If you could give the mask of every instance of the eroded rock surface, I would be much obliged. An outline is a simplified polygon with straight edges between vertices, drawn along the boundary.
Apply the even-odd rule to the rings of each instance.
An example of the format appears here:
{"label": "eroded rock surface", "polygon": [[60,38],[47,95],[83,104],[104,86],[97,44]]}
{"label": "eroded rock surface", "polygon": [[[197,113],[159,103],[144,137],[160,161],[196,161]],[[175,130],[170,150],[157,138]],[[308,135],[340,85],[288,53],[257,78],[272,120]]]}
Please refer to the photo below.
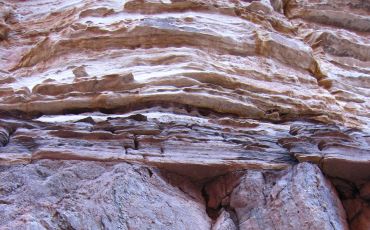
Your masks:
{"label": "eroded rock surface", "polygon": [[365,1],[264,0],[258,1],[228,0],[143,0],[11,1],[0,1],[0,102],[1,228],[60,229],[333,229],[370,229],[370,200],[370,5]]}
{"label": "eroded rock surface", "polygon": [[[193,182],[182,176],[150,168],[122,163],[104,163],[94,162],[41,160],[31,164],[2,167],[0,175],[1,224],[3,229],[22,229],[26,226],[32,229],[144,229],[212,229],[239,229],[295,229],[299,227],[303,229],[348,229],[346,217],[341,203],[333,187],[316,166],[308,163],[303,163],[281,172],[255,170],[241,171],[230,173],[203,184]],[[214,221],[207,215],[206,208],[220,211],[213,211],[218,217]],[[207,200],[202,195],[202,190]]]}
{"label": "eroded rock surface", "polygon": [[186,185],[187,179],[182,178],[179,187],[171,185],[165,177],[144,167],[134,166],[125,163],[117,164],[108,164],[91,162],[59,161],[45,160],[23,166],[2,167],[0,175],[1,183],[1,209],[0,213],[2,229],[22,229],[26,226],[31,229],[180,229],[210,229],[211,223],[210,219],[207,215],[201,194],[190,186],[185,187],[185,191],[181,190],[181,183]]}
{"label": "eroded rock surface", "polygon": [[[317,166],[306,163],[302,163],[287,171],[278,173],[269,171],[253,171],[241,172],[229,174],[216,179],[205,186],[205,190],[209,196],[208,204],[211,208],[218,209],[222,207],[236,213],[238,229],[347,229],[346,216],[341,203],[332,185],[323,175]],[[226,219],[225,215],[223,210],[221,217]],[[224,220],[225,225],[228,220]]]}

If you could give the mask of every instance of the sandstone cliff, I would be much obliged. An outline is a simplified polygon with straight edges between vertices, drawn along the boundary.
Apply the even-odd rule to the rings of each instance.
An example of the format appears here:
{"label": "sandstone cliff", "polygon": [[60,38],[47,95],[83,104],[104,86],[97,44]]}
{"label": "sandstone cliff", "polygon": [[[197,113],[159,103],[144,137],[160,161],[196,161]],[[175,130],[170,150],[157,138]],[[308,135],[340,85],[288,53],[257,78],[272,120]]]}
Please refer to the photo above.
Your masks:
{"label": "sandstone cliff", "polygon": [[205,229],[222,230],[245,229],[370,229],[370,3],[365,0],[331,0],[325,1],[305,0],[126,0],[20,1],[2,0],[0,6],[0,229]]}

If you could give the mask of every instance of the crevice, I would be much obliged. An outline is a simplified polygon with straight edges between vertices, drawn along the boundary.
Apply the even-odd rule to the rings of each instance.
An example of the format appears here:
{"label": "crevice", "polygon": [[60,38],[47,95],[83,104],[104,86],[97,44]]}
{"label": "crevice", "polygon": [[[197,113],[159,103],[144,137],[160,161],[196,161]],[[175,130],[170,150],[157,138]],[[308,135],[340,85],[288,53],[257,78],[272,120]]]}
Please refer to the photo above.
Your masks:
{"label": "crevice", "polygon": [[288,6],[289,6],[290,0],[282,0],[282,3],[283,7],[282,5],[283,14],[285,17],[286,18],[289,20],[290,18],[288,16],[288,9],[289,11]]}
{"label": "crevice", "polygon": [[216,220],[222,207],[221,206],[221,205],[215,209],[208,206],[208,203],[210,199],[210,197],[206,190],[206,186],[204,185],[203,184],[201,191],[202,196],[205,201],[206,210],[207,214],[213,222]]}
{"label": "crevice", "polygon": [[[367,200],[362,198],[361,199],[359,186],[362,186],[355,182],[336,177],[326,176],[330,181],[333,185],[343,206],[344,210],[346,213],[347,222],[350,226],[357,218],[361,217],[362,213],[364,210],[364,205],[369,201],[365,201]],[[356,208],[350,207],[352,206],[350,202],[359,202],[360,207]],[[362,181],[362,184],[367,182],[368,183],[370,182],[368,181]]]}
{"label": "crevice", "polygon": [[[226,175],[230,175],[231,172],[222,175],[216,176],[206,181],[203,181],[201,185],[201,195],[205,201],[206,211],[208,215],[212,221],[212,227],[214,227],[217,221],[223,220],[227,222],[221,222],[224,224],[231,220],[236,228],[239,229],[239,221],[235,211],[230,205],[230,195],[235,188],[240,184],[239,180],[241,176],[236,172],[241,172],[240,169],[232,172],[237,173],[236,177],[238,177],[237,182],[232,184],[228,184],[230,181],[223,185],[221,185],[222,189],[227,189],[226,193],[219,197],[220,194],[214,194],[210,195],[207,191],[207,187],[211,185],[214,182],[218,183],[219,179],[226,176]],[[217,207],[211,207],[210,202],[213,199],[219,199],[220,201]],[[219,181],[220,183],[224,182]],[[217,197],[212,196],[218,196]],[[226,220],[225,217],[226,214]]]}
{"label": "crevice", "polygon": [[139,149],[139,143],[137,137],[137,135],[134,135],[133,139],[134,143],[134,149],[137,150]]}
{"label": "crevice", "polygon": [[128,153],[128,147],[125,145],[123,145],[124,149],[124,154],[127,155]]}
{"label": "crevice", "polygon": [[0,204],[2,204],[9,205],[13,203],[10,201],[4,200],[0,200]]}
{"label": "crevice", "polygon": [[150,177],[154,176],[153,175],[153,173],[151,169],[150,168],[146,168]]}

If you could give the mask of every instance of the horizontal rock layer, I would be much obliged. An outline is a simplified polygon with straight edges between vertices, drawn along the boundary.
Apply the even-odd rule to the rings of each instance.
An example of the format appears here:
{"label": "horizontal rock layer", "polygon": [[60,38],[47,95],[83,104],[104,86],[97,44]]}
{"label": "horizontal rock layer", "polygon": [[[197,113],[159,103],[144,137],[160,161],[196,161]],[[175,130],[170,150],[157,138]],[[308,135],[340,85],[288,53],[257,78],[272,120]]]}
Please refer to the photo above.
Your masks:
{"label": "horizontal rock layer", "polygon": [[[370,176],[368,165],[370,159],[369,142],[368,134],[358,130],[341,127],[335,125],[315,124],[311,122],[298,121],[276,124],[248,119],[218,117],[210,118],[198,116],[183,115],[166,112],[157,112],[144,111],[137,113],[110,117],[100,113],[79,115],[74,117],[69,115],[45,116],[35,120],[25,120],[10,118],[1,119],[3,139],[3,146],[0,150],[1,156],[1,163],[6,165],[11,164],[28,163],[38,159],[70,159],[81,160],[138,162],[173,170],[181,174],[199,179],[205,179],[219,175],[229,171],[241,169],[283,169],[295,164],[297,160],[301,162],[307,161],[318,164],[327,175],[353,181],[366,181]],[[187,167],[178,167],[180,164]]]}
{"label": "horizontal rock layer", "polygon": [[1,184],[0,221],[3,228],[60,229],[135,229],[139,228],[178,229],[369,229],[370,137],[370,39],[370,5],[365,1],[262,0],[258,1],[194,0],[56,1],[6,1],[0,2],[0,146]]}

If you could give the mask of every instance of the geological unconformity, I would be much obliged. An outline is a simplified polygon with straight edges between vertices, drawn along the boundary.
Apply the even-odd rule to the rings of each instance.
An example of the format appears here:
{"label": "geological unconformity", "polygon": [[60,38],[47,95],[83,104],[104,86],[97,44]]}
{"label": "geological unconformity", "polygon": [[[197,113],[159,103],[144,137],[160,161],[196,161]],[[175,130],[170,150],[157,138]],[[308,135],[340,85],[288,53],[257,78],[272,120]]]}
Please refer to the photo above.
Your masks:
{"label": "geological unconformity", "polygon": [[0,229],[209,229],[214,230],[261,229],[341,229],[370,230],[370,6],[366,1],[264,0],[134,0],[18,1],[2,0],[0,4]]}

